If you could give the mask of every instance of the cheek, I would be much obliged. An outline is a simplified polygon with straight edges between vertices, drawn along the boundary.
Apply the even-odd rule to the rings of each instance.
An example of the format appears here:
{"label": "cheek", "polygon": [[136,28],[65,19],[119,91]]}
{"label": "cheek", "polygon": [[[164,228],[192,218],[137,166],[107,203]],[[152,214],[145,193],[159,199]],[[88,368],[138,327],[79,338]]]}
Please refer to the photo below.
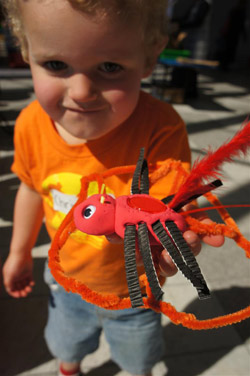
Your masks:
{"label": "cheek", "polygon": [[106,88],[104,87],[103,93],[109,101],[111,104],[116,105],[128,103],[132,103],[138,99],[138,94],[140,90],[141,84],[141,75],[137,72],[131,74],[127,74],[121,81],[116,81],[113,85],[115,86],[111,86]]}
{"label": "cheek", "polygon": [[45,111],[49,113],[54,110],[53,109],[61,100],[63,96],[63,91],[64,93],[62,86],[60,85],[56,82],[52,80],[47,79],[44,77],[35,77],[34,79],[33,77],[34,89],[37,98],[41,105],[45,110]]}
{"label": "cheek", "polygon": [[137,103],[139,95],[140,89],[140,82],[138,83],[128,83],[122,87],[119,88],[114,90],[108,91],[103,95],[107,98],[105,99],[110,103],[112,107],[114,112],[121,111],[129,111],[134,109]]}

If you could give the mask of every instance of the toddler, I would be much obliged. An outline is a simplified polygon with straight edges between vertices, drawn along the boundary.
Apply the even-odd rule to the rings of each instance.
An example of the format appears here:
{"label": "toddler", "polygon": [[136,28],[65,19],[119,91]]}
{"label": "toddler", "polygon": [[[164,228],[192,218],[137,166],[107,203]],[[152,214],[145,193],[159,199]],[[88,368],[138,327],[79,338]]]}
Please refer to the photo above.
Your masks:
{"label": "toddler", "polygon": [[[166,44],[166,0],[3,0],[15,34],[19,40],[23,57],[30,67],[37,99],[21,112],[15,126],[15,156],[12,169],[21,180],[15,203],[13,232],[9,255],[3,269],[4,281],[7,292],[15,298],[26,297],[32,290],[33,285],[31,249],[34,245],[44,216],[48,233],[52,240],[61,222],[77,199],[80,189],[80,178],[94,172],[100,173],[112,167],[135,164],[141,147],[145,147],[147,162],[163,161],[170,157],[182,161],[186,169],[190,168],[190,153],[185,126],[181,118],[170,105],[159,101],[140,90],[141,79],[150,75],[157,57]],[[160,315],[150,310],[132,309],[113,311],[104,310],[83,301],[79,295],[65,292],[54,280],[46,264],[45,279],[51,289],[48,320],[45,332],[45,337],[51,353],[60,360],[59,375],[80,375],[80,361],[88,354],[97,349],[102,329],[110,346],[112,359],[123,369],[134,375],[150,375],[154,365],[161,359],[163,344]],[[108,241],[105,237],[96,237],[76,232],[69,238],[61,252],[61,262],[65,273],[83,282],[92,289],[103,294],[112,292],[122,297],[128,295],[125,273],[122,244]],[[116,196],[129,193],[132,176],[110,177],[107,183],[107,190]],[[176,274],[176,268],[164,250],[159,264],[164,277]],[[152,187],[151,194],[160,199],[168,194],[168,185],[165,180]],[[200,240],[192,231],[183,234],[196,255],[200,250]],[[220,245],[224,239],[218,236],[204,239],[211,244]],[[89,194],[98,193],[95,182],[89,186]]]}

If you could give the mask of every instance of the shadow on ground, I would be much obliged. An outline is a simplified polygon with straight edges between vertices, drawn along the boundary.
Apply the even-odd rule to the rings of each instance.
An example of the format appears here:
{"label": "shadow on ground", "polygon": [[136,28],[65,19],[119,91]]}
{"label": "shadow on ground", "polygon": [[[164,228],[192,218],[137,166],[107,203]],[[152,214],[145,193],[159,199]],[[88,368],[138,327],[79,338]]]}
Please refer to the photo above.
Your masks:
{"label": "shadow on ground", "polygon": [[[245,320],[240,323],[227,327],[216,329],[201,331],[195,331],[171,324],[167,325],[164,329],[164,333],[166,340],[166,347],[165,362],[168,369],[167,376],[178,376],[182,375],[189,376],[196,376],[201,374],[222,358],[237,346],[246,341],[250,336],[250,320]],[[213,293],[220,303],[223,308],[224,313],[213,311],[212,317],[223,314],[227,314],[245,307],[249,304],[250,288],[244,288],[234,287],[230,289],[218,290]],[[211,318],[206,309],[208,305],[203,306],[198,299],[190,303],[183,311],[193,313],[200,319]],[[238,333],[232,336],[232,328]],[[211,302],[209,302],[210,308],[209,310],[211,315]],[[204,344],[208,348],[204,350]]]}

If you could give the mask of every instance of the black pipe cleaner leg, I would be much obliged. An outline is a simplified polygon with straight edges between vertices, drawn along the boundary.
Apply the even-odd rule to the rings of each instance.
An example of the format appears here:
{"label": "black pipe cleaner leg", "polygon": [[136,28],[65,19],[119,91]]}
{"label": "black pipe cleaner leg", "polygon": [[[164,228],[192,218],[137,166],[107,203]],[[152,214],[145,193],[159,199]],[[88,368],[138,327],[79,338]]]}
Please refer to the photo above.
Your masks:
{"label": "black pipe cleaner leg", "polygon": [[196,259],[194,255],[189,246],[185,240],[182,234],[182,233],[177,226],[173,221],[166,221],[165,224],[168,231],[174,242],[176,247],[182,255],[187,265],[191,271],[194,276],[199,280],[200,280],[204,288],[200,289],[197,285],[196,289],[197,288],[200,299],[205,299],[209,297],[210,295],[209,290],[207,286],[204,278],[201,272],[200,268]]}
{"label": "black pipe cleaner leg", "polygon": [[141,253],[147,278],[151,289],[152,293],[156,300],[161,300],[163,294],[154,265],[152,257],[150,244],[149,241],[148,231],[146,223],[140,223],[138,226],[138,233],[139,249]]}
{"label": "black pipe cleaner leg", "polygon": [[143,162],[141,174],[140,185],[141,193],[144,194],[149,194],[149,178],[148,174],[149,174],[148,170],[148,166],[146,158],[145,160],[144,158]]}
{"label": "black pipe cleaner leg", "polygon": [[140,288],[138,274],[136,264],[136,246],[135,248],[136,242],[136,225],[127,225],[125,229],[124,244],[125,268],[126,272],[126,276],[131,304],[133,308],[137,308],[143,306],[142,294]]}
{"label": "black pipe cleaner leg", "polygon": [[131,188],[131,193],[134,194],[149,194],[149,188],[148,167],[147,162],[144,158],[144,148],[140,148],[140,154],[137,162],[135,171],[133,176]]}
{"label": "black pipe cleaner leg", "polygon": [[188,280],[190,280],[193,285],[197,290],[200,299],[204,299],[209,297],[209,291],[205,281],[203,277],[199,279],[199,272],[196,276],[191,268],[186,264],[181,255],[179,251],[176,247],[172,240],[166,232],[164,227],[159,220],[152,225],[152,227],[154,232],[163,246],[167,251],[171,257],[173,261],[177,267],[183,274]]}

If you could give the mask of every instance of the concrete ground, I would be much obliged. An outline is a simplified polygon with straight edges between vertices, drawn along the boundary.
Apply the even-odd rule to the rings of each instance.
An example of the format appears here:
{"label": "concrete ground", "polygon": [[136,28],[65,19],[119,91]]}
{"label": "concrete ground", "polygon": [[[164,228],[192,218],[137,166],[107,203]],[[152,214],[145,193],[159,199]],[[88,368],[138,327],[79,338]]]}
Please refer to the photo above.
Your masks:
{"label": "concrete ground", "polygon": [[[2,289],[0,299],[0,376],[26,375],[47,376],[56,375],[57,361],[50,356],[43,339],[43,330],[46,320],[48,291],[42,280],[43,266],[48,248],[48,238],[43,228],[33,253],[35,262],[35,276],[36,284],[32,293],[28,298],[16,300],[8,296]],[[208,331],[194,331],[173,325],[165,316],[163,320],[166,349],[163,361],[154,367],[154,376],[250,376],[250,320],[225,328]],[[236,71],[223,72],[217,71],[207,71],[199,75],[199,97],[174,106],[186,121],[194,160],[198,156],[203,156],[208,146],[217,147],[233,136],[250,112],[250,72]],[[171,302],[180,310],[195,313],[198,318],[211,317],[231,312],[249,305],[250,281],[250,267],[243,251],[231,241],[227,241],[221,249],[214,249],[205,245],[198,260],[212,293],[212,298],[208,301],[199,301],[194,290],[179,273],[170,279],[165,286],[164,300]],[[14,198],[18,185],[18,179],[9,171],[13,156],[13,145],[12,140],[14,120],[21,108],[34,98],[33,90],[29,72],[25,70],[10,70],[1,68],[0,73],[0,102],[1,116],[0,139],[0,187],[1,191],[0,210],[0,228],[1,258],[3,263],[7,256],[12,227],[12,214]],[[243,204],[250,203],[250,158],[236,158],[233,164],[225,164],[224,173],[224,187],[217,192],[223,204]],[[87,376],[126,376],[126,372],[120,370],[110,359],[109,350],[104,338],[102,338],[100,348],[82,361],[82,369]],[[250,222],[249,209],[230,209],[243,234],[250,240]],[[202,200],[200,205],[206,205]]]}

